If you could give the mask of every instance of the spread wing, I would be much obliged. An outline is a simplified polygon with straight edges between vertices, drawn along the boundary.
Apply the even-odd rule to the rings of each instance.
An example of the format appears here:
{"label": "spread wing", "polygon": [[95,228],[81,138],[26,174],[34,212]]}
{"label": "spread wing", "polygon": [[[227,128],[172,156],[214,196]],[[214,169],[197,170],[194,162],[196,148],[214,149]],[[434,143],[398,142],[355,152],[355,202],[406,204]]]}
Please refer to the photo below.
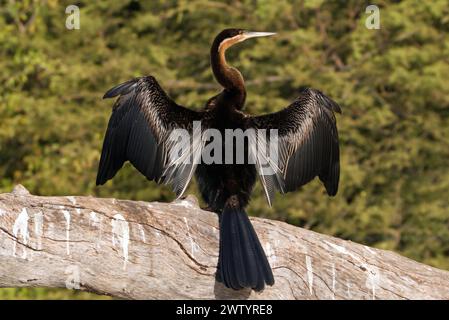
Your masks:
{"label": "spread wing", "polygon": [[[114,176],[127,159],[144,175],[150,180],[171,185],[178,197],[182,195],[191,179],[202,150],[201,129],[193,127],[193,121],[200,121],[203,113],[193,111],[178,105],[167,96],[154,77],[148,76],[130,80],[111,89],[105,94],[104,99],[119,96],[114,106],[105,136],[97,177],[97,185],[103,184]],[[170,158],[170,153],[174,147],[176,141],[171,136],[175,129],[185,129],[189,139],[184,146],[176,146],[181,152],[175,156]]]}
{"label": "spread wing", "polygon": [[[328,195],[333,196],[337,193],[340,173],[338,134],[334,112],[342,113],[339,105],[319,91],[307,88],[303,90],[298,98],[286,108],[278,112],[261,116],[247,117],[246,128],[266,129],[269,134],[271,129],[277,129],[277,140],[274,133],[266,135],[257,135],[257,140],[251,142],[250,154],[253,158],[264,188],[267,199],[270,205],[276,189],[283,193],[296,190],[317,176],[324,184]],[[274,153],[269,147],[270,142],[278,146]],[[255,147],[256,143],[265,147]]]}

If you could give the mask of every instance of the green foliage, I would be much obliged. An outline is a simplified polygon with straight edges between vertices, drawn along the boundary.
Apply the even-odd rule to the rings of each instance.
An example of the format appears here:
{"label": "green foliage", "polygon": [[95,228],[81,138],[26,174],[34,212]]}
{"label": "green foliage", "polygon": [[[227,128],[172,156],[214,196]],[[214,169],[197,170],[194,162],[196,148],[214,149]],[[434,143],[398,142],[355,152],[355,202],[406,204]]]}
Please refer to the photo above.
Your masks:
{"label": "green foliage", "polygon": [[[301,86],[310,86],[321,90],[341,104],[344,113],[338,119],[341,144],[341,189],[335,198],[328,198],[319,182],[314,181],[297,192],[276,198],[273,209],[268,209],[260,187],[256,188],[249,212],[373,246],[395,251],[428,264],[449,270],[449,199],[446,194],[449,187],[449,36],[449,7],[446,0],[426,1],[377,0],[381,15],[381,30],[370,30],[365,27],[365,7],[370,3],[362,1],[313,1],[309,0],[219,1],[192,0],[166,1],[75,1],[81,9],[81,30],[65,29],[65,9],[72,1],[0,1],[0,132],[0,192],[9,192],[15,183],[22,183],[33,193],[43,195],[92,195],[132,199],[169,201],[174,197],[168,189],[146,181],[128,164],[104,187],[95,187],[96,170],[112,101],[101,101],[102,94],[112,86],[135,76],[152,74],[178,103],[198,109],[218,90],[209,67],[209,47],[215,35],[225,27],[239,27],[252,30],[279,32],[276,37],[245,42],[230,50],[228,60],[241,71],[247,81],[248,97],[246,111],[255,114],[280,110],[296,97]],[[10,289],[0,291],[0,297],[61,298],[56,291]],[[81,298],[85,296],[60,293],[66,297]],[[189,190],[196,193],[194,183]]]}
{"label": "green foliage", "polygon": [[4,289],[0,289],[0,299],[13,299],[36,300],[90,300],[94,299],[99,300],[104,300],[111,299],[110,297],[106,296],[95,295],[77,290],[59,289],[37,288],[33,289],[21,288],[8,288]]}

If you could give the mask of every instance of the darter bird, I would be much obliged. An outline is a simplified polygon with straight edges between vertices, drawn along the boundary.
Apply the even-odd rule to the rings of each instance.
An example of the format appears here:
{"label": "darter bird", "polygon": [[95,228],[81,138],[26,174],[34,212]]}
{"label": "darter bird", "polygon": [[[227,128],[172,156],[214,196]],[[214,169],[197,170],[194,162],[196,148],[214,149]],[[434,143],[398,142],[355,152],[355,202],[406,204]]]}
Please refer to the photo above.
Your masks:
{"label": "darter bird", "polygon": [[[239,70],[227,64],[225,53],[231,46],[251,38],[270,36],[275,33],[261,32],[252,32],[240,29],[226,29],[219,33],[213,42],[210,53],[212,72],[223,89],[220,93],[209,99],[201,111],[194,111],[177,104],[167,95],[153,76],[138,77],[118,85],[106,92],[104,98],[118,97],[114,105],[104,140],[96,183],[100,186],[113,177],[127,160],[148,179],[170,185],[178,197],[182,196],[193,176],[196,176],[201,195],[210,210],[218,213],[220,232],[219,255],[216,279],[231,289],[251,288],[257,291],[263,290],[265,285],[274,285],[274,277],[268,261],[257,235],[245,211],[258,175],[270,206],[276,190],[282,193],[294,191],[318,176],[330,197],[336,195],[338,189],[340,168],[338,134],[334,112],[341,112],[339,105],[321,92],[310,88],[303,89],[295,100],[284,109],[274,113],[256,116],[247,114],[242,111],[245,104],[246,92],[243,77]],[[215,129],[222,133],[227,129],[254,129],[277,130],[277,158],[275,162],[270,156],[254,147],[255,140],[247,140],[244,150],[246,159],[254,159],[240,164],[230,163],[206,163],[201,160],[202,153],[210,141],[194,128],[194,121],[201,121],[201,130]],[[178,161],[169,157],[174,145],[169,136],[176,129],[185,129],[191,138],[190,147],[181,157],[200,161]],[[268,174],[263,170],[267,163],[272,172]],[[270,137],[258,141],[268,144]]]}

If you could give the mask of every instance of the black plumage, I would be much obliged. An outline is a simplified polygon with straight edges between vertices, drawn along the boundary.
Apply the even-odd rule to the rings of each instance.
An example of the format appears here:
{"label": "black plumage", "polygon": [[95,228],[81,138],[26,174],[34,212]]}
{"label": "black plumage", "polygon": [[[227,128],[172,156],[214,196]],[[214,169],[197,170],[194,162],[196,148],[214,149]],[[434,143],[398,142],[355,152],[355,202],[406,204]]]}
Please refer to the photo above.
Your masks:
{"label": "black plumage", "polygon": [[[178,197],[182,196],[194,173],[197,179],[200,192],[209,209],[219,214],[220,224],[220,242],[217,280],[234,289],[249,287],[258,290],[274,283],[272,271],[256,233],[245,211],[258,175],[270,206],[275,190],[284,193],[296,190],[316,177],[322,181],[329,195],[333,196],[338,192],[339,174],[339,152],[338,135],[334,112],[341,112],[339,105],[317,90],[306,88],[292,104],[279,112],[258,116],[251,116],[241,111],[245,103],[246,95],[243,77],[238,70],[228,65],[225,58],[225,51],[233,45],[252,37],[273,35],[269,33],[257,33],[236,29],[226,29],[215,38],[211,50],[211,63],[214,76],[223,87],[223,91],[209,100],[203,110],[198,112],[182,107],[169,98],[152,76],[132,79],[109,90],[103,98],[117,97],[105,136],[97,177],[97,185],[103,184],[114,176],[125,161],[129,161],[146,177],[159,183],[170,184]],[[200,159],[207,142],[193,125],[193,121],[201,121],[201,129],[215,128],[224,135],[225,129],[278,129],[278,161],[274,162],[272,158],[253,147],[257,141],[249,139],[245,145],[245,159],[255,159],[255,164],[247,160],[242,164],[210,164],[192,161],[185,163],[184,159]],[[190,148],[176,160],[169,156],[174,146],[169,137],[173,129],[186,129],[190,136]],[[263,163],[268,163],[273,173],[268,175],[263,170]],[[268,145],[272,136],[258,141]]]}
{"label": "black plumage", "polygon": [[[188,180],[183,177],[193,175],[194,163],[186,168],[172,166],[167,162],[168,158],[167,140],[172,128],[183,128],[191,131],[193,121],[202,119],[203,113],[190,110],[178,105],[168,97],[153,77],[149,76],[128,81],[109,90],[104,97],[120,96],[114,106],[105,137],[97,177],[97,185],[103,184],[114,176],[127,159],[148,179],[163,183],[171,183],[175,192],[180,195],[187,185]],[[172,180],[175,176],[179,180]],[[177,183],[179,181],[184,184]]]}
{"label": "black plumage", "polygon": [[[248,117],[246,126],[262,129],[278,129],[279,139],[279,170],[273,169],[279,173],[281,183],[276,185],[278,190],[283,193],[297,190],[300,187],[318,176],[325,186],[328,195],[333,196],[338,192],[339,172],[339,147],[335,116],[333,112],[341,113],[340,106],[316,89],[305,88],[291,105],[281,111],[271,114],[252,117]],[[267,191],[267,198],[270,203],[272,194]]]}

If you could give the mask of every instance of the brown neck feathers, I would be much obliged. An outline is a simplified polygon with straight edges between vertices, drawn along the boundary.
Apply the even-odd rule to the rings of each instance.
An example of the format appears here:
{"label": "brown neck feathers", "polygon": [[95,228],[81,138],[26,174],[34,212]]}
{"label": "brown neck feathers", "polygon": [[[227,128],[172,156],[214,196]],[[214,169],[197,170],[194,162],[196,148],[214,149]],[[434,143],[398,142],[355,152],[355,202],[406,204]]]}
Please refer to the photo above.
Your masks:
{"label": "brown neck feathers", "polygon": [[241,74],[237,69],[228,65],[226,60],[225,55],[226,50],[234,44],[241,40],[237,37],[222,40],[219,44],[216,39],[211,49],[211,63],[214,75],[217,80],[227,91],[232,92],[239,96],[240,96],[240,103],[243,105],[246,95],[243,76]]}

